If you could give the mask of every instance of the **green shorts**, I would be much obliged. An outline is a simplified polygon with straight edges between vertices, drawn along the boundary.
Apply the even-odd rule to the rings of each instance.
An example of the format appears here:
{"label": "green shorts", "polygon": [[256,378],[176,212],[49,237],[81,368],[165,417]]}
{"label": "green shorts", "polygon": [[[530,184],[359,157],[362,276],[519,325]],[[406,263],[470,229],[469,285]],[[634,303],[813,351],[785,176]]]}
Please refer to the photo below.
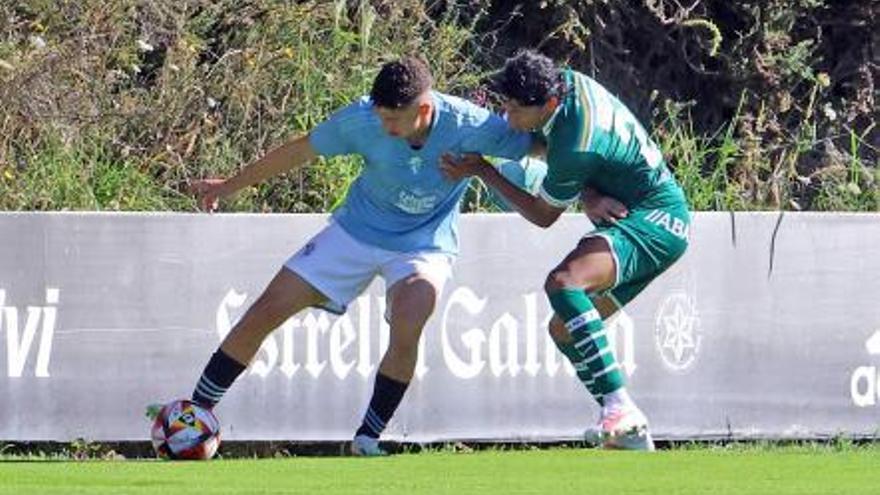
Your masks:
{"label": "green shorts", "polygon": [[627,217],[612,224],[599,225],[595,230],[585,235],[585,238],[594,237],[602,237],[607,241],[615,258],[616,268],[616,281],[612,287],[594,295],[609,296],[618,307],[622,307],[636,297],[650,282],[661,274],[683,255],[687,247],[690,222],[690,215],[686,203],[682,201],[664,204],[646,205],[630,209]]}

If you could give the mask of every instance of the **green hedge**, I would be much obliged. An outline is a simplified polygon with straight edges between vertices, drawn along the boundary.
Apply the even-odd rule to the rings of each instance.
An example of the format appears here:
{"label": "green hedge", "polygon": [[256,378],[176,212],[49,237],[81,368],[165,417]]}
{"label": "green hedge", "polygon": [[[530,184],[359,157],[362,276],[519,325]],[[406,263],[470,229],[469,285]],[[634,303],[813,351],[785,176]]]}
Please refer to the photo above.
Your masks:
{"label": "green hedge", "polygon": [[[0,210],[192,210],[196,207],[185,188],[193,178],[228,175],[291,135],[304,132],[337,107],[366,92],[380,62],[401,54],[422,52],[432,65],[441,90],[468,97],[480,93],[483,77],[519,47],[535,46],[591,75],[621,95],[653,129],[696,208],[880,210],[878,187],[877,64],[873,63],[880,10],[873,2],[802,0],[727,1],[704,0],[687,9],[667,0],[514,2],[478,0],[468,2],[368,1],[180,1],[15,0],[0,4]],[[223,207],[230,211],[326,212],[342,198],[360,163],[354,158],[328,160],[244,192]],[[465,204],[470,211],[490,207],[477,186]]]}

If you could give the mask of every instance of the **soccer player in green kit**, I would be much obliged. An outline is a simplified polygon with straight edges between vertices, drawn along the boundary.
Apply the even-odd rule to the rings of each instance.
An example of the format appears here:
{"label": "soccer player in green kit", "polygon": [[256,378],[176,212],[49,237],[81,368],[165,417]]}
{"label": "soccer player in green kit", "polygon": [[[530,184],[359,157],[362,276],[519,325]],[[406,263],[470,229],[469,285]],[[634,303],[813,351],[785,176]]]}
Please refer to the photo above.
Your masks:
{"label": "soccer player in green kit", "polygon": [[587,430],[586,437],[613,449],[654,450],[647,419],[627,392],[624,374],[610,347],[603,322],[640,293],[646,286],[682,256],[688,244],[689,213],[685,195],[668,169],[662,153],[630,111],[614,96],[594,80],[573,70],[559,68],[548,58],[533,51],[525,51],[508,60],[495,79],[496,90],[502,95],[510,126],[519,130],[531,130],[546,142],[547,174],[536,197],[513,185],[479,155],[445,156],[442,167],[449,178],[477,176],[503,196],[526,220],[545,228],[553,224],[568,206],[580,199],[596,227],[546,276],[545,289],[555,314],[549,332],[558,348],[572,363],[579,378],[601,406],[598,426]]}

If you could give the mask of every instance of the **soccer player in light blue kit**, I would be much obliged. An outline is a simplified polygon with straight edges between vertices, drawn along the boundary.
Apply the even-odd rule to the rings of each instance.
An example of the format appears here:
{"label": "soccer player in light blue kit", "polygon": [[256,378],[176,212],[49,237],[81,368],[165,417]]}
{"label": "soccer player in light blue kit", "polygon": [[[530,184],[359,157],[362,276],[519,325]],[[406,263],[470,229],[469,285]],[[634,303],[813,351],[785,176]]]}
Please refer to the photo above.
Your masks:
{"label": "soccer player in light blue kit", "polygon": [[514,131],[499,117],[467,101],[431,90],[432,77],[426,64],[414,56],[385,64],[376,77],[370,94],[341,109],[306,135],[289,141],[226,180],[205,180],[195,185],[204,207],[214,209],[218,199],[271,177],[297,168],[319,156],[360,154],[366,164],[351,186],[344,203],[335,211],[329,224],[291,257],[231,331],[209,361],[193,393],[193,401],[210,408],[214,406],[255,355],[266,336],[294,314],[308,307],[321,307],[340,314],[363,291],[377,274],[385,280],[389,304],[390,342],[378,370],[369,407],[350,447],[355,455],[383,455],[377,440],[398,406],[414,373],[419,338],[449,275],[458,249],[457,222],[460,200],[467,187],[468,180],[449,180],[439,171],[440,155],[471,152],[515,159],[523,157],[531,148],[531,139],[526,132]]}

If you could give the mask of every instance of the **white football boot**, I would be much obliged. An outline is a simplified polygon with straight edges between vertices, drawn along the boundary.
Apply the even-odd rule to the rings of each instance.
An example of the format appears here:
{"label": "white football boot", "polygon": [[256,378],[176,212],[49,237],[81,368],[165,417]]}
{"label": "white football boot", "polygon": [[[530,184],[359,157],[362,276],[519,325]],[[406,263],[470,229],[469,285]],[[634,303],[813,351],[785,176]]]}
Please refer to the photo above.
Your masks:
{"label": "white football boot", "polygon": [[350,448],[351,454],[355,456],[373,457],[388,456],[387,452],[379,447],[379,443],[378,439],[370,437],[366,435],[356,435],[351,443]]}
{"label": "white football boot", "polygon": [[583,439],[586,444],[591,447],[600,447],[603,445],[605,438],[603,431],[601,427],[601,420],[597,425],[591,426],[586,429],[583,433]]}
{"label": "white football boot", "polygon": [[636,406],[626,406],[607,409],[603,409],[599,425],[604,447],[610,449],[649,451],[655,451],[655,446],[649,428],[647,418]]}

